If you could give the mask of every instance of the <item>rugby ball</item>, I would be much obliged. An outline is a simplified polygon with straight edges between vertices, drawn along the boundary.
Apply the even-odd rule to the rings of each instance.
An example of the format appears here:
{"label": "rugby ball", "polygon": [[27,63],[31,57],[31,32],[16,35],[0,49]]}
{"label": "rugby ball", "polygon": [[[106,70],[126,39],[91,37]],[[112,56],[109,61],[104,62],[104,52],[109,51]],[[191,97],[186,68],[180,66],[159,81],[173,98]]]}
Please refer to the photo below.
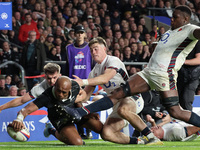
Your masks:
{"label": "rugby ball", "polygon": [[17,141],[22,142],[28,141],[29,137],[30,139],[30,134],[29,130],[25,127],[25,128],[17,132],[15,132],[11,124],[10,123],[7,127],[7,132],[11,138],[12,138]]}

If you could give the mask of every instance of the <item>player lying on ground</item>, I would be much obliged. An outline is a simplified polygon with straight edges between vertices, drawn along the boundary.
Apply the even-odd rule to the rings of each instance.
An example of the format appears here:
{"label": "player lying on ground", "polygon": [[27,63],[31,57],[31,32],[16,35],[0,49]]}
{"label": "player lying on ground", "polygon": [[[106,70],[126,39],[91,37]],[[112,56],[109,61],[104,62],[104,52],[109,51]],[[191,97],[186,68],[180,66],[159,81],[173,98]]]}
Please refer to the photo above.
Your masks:
{"label": "player lying on ground", "polygon": [[149,115],[147,115],[147,121],[149,121],[152,125],[151,129],[155,136],[164,141],[190,141],[195,139],[199,136],[200,130],[200,128],[195,126],[190,125],[182,121],[180,121],[172,120],[170,117],[165,119],[169,120],[165,122],[167,122],[167,123],[160,125],[161,124],[156,125],[155,120]]}

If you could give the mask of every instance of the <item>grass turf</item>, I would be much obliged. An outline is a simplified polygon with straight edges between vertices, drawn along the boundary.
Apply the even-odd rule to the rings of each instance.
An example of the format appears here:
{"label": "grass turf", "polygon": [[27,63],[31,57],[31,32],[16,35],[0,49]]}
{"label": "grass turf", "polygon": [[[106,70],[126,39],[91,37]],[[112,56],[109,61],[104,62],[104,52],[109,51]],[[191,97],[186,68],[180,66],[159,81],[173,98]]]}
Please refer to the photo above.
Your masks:
{"label": "grass turf", "polygon": [[58,141],[45,141],[25,142],[0,142],[0,150],[19,150],[17,149],[24,150],[58,150],[56,149],[63,150],[67,150],[65,149],[74,150],[119,150],[146,150],[191,150],[195,150],[200,149],[200,137],[192,141],[186,142],[168,142],[164,141],[164,145],[156,145],[152,146],[144,145],[132,145],[116,144],[108,142],[106,142],[102,140],[84,140],[86,144],[87,145],[79,146],[71,146],[65,145],[62,143]]}

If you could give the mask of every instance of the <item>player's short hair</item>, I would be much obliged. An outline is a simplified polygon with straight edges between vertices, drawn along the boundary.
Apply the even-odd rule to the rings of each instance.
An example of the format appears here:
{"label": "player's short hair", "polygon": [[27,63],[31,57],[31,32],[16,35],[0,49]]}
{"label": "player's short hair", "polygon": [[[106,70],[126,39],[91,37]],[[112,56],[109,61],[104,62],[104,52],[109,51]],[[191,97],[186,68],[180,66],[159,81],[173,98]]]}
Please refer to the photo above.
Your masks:
{"label": "player's short hair", "polygon": [[49,74],[53,74],[57,72],[60,73],[61,68],[58,64],[54,63],[47,63],[44,67],[43,69],[46,75],[48,73]]}
{"label": "player's short hair", "polygon": [[105,40],[101,37],[95,37],[97,38],[93,38],[89,43],[89,47],[94,44],[96,43],[101,44],[103,44],[107,49],[107,44]]}
{"label": "player's short hair", "polygon": [[191,17],[192,13],[191,9],[187,6],[185,5],[180,5],[176,7],[175,10],[179,10],[187,14]]}

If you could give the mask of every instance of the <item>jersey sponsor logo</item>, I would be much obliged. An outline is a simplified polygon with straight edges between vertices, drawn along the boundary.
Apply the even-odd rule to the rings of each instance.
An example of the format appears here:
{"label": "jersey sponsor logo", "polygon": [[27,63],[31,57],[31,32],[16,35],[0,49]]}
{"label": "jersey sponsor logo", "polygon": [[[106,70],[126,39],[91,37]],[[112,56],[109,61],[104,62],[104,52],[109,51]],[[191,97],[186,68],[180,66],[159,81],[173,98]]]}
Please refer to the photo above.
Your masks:
{"label": "jersey sponsor logo", "polygon": [[75,57],[75,63],[77,63],[81,62],[84,57],[84,53],[82,51],[78,53]]}
{"label": "jersey sponsor logo", "polygon": [[86,65],[76,65],[75,64],[74,69],[86,69]]}
{"label": "jersey sponsor logo", "polygon": [[161,41],[165,44],[167,42],[170,35],[169,33],[166,33],[162,36]]}

